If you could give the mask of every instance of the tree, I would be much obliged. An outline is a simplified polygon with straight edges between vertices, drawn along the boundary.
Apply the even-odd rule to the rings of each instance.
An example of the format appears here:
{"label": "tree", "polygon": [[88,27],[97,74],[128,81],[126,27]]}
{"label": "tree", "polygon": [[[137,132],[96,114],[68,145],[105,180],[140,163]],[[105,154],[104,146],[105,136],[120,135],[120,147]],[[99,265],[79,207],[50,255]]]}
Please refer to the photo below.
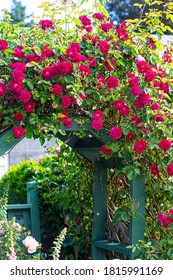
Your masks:
{"label": "tree", "polygon": [[[142,15],[143,17],[152,7],[152,10],[156,10],[163,11],[165,6],[165,3],[171,2],[171,0],[157,1],[148,1],[147,5],[145,0],[138,0],[140,1],[132,0],[120,0],[122,1],[116,0],[109,0],[109,1],[106,5],[106,7],[110,13],[112,22],[117,25],[118,24],[123,21],[129,19],[133,19],[138,18]],[[173,23],[168,18],[164,18],[162,13],[161,12],[160,17],[161,19],[164,24],[167,25],[171,26],[173,29]],[[167,34],[169,33],[167,30]],[[136,4],[135,6],[133,5]]]}
{"label": "tree", "polygon": [[[26,19],[28,19],[34,14],[31,14],[27,16],[26,17],[26,13],[25,11],[26,7],[22,5],[21,1],[12,0],[13,4],[13,5],[9,14],[10,14],[13,20],[14,25],[15,24],[21,22],[25,22]],[[26,25],[24,26],[30,26],[33,22],[33,20],[30,21],[24,24]]]}

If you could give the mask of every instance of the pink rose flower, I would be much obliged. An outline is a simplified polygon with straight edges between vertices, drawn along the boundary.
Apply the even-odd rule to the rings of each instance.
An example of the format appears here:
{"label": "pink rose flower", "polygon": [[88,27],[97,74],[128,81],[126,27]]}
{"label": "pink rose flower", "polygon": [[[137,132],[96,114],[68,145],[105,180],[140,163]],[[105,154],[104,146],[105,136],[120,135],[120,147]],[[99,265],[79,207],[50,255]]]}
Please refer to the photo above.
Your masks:
{"label": "pink rose flower", "polygon": [[39,244],[36,240],[36,239],[31,236],[27,236],[22,242],[27,249],[28,253],[29,253],[31,254],[36,252],[39,246]]}

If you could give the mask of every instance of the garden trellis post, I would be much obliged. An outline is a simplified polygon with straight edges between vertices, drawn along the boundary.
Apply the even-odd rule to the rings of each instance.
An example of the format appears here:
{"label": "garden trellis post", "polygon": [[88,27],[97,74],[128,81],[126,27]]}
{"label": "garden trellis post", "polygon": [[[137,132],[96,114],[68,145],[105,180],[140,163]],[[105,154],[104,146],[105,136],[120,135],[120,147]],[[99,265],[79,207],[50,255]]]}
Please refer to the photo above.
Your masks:
{"label": "garden trellis post", "polygon": [[[99,155],[101,145],[107,141],[107,135],[105,134],[100,135],[94,131],[86,123],[82,128],[75,120],[71,128],[62,127],[62,130],[66,133],[57,133],[57,137],[77,152],[83,157],[93,162],[94,162],[93,195],[93,209],[92,242],[92,259],[96,259],[101,260],[106,258],[106,251],[110,251],[126,255],[127,259],[134,259],[136,255],[129,247],[123,244],[106,240],[107,205],[106,200],[107,168],[122,168],[122,159],[117,156],[111,158],[107,160]],[[130,182],[131,192],[131,197],[137,208],[136,217],[131,217],[130,228],[130,245],[136,244],[140,240],[144,239],[144,219],[145,197],[145,186],[144,177],[140,175]],[[2,154],[6,152],[14,146],[14,142],[9,142],[7,146],[0,146],[0,153]],[[88,137],[81,138],[75,133],[82,130],[82,129],[88,133]],[[3,142],[7,135],[3,135]],[[10,131],[5,134],[9,135]]]}

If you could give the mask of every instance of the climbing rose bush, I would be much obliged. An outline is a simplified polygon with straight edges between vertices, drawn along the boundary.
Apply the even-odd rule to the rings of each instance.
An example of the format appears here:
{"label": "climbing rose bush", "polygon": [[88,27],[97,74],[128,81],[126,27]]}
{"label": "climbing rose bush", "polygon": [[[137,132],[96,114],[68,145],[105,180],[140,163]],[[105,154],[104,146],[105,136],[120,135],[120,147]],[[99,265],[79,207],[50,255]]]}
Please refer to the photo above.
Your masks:
{"label": "climbing rose bush", "polygon": [[[155,177],[160,176],[164,179],[173,175],[173,150],[172,146],[173,140],[172,130],[173,120],[172,102],[173,80],[172,76],[173,62],[173,47],[167,44],[163,45],[160,40],[165,30],[173,30],[170,28],[155,22],[149,13],[145,20],[139,19],[135,21],[123,22],[116,27],[110,21],[110,16],[104,8],[99,6],[98,11],[92,14],[80,14],[73,19],[74,25],[68,30],[60,26],[58,20],[50,18],[41,19],[39,23],[26,30],[2,20],[0,26],[0,62],[1,66],[0,75],[0,133],[3,134],[8,128],[12,128],[12,137],[19,138],[25,136],[39,138],[43,144],[45,138],[56,136],[57,132],[61,130],[63,125],[66,129],[71,129],[74,123],[79,123],[82,131],[82,125],[87,123],[92,131],[102,139],[99,156],[109,157],[116,154],[120,158],[125,156],[124,164],[129,167],[125,169],[130,180],[141,172],[141,167],[148,174]],[[171,3],[166,3],[165,8],[171,13]],[[144,20],[149,23],[143,27]],[[152,36],[154,32],[159,36]],[[64,1],[65,6],[69,3]]]}

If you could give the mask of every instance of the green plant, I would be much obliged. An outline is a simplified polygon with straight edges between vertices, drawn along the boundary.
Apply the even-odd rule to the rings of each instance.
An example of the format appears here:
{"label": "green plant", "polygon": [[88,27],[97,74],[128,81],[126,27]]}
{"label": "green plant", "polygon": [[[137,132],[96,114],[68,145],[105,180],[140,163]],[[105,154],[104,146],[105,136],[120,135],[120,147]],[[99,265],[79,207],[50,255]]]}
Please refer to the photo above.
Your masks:
{"label": "green plant", "polygon": [[66,233],[67,233],[67,228],[65,228],[62,230],[61,231],[59,235],[55,240],[53,243],[54,244],[52,256],[53,258],[53,260],[59,260],[60,253],[63,241],[64,241]]}
{"label": "green plant", "polygon": [[26,203],[26,197],[27,199],[26,192],[26,185],[29,180],[34,176],[36,168],[37,162],[32,159],[29,160],[20,162],[19,164],[10,167],[6,173],[2,178],[0,181],[0,192],[2,192],[6,190],[8,194],[8,204]]}

